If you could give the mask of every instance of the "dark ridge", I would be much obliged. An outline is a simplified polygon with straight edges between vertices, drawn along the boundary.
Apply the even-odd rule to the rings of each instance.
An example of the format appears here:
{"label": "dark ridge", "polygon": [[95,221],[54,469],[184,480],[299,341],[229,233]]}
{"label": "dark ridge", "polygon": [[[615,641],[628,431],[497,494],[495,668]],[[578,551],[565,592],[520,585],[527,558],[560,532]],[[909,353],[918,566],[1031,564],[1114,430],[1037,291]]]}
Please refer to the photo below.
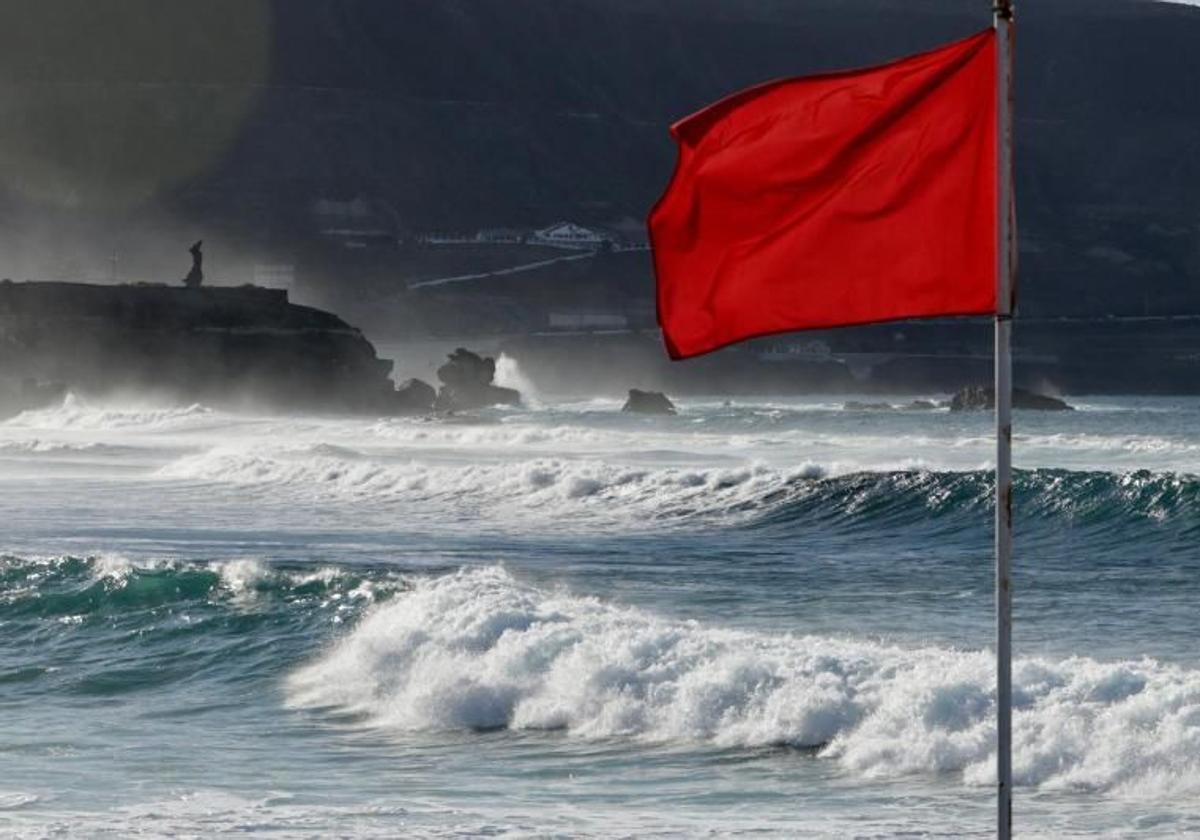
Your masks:
{"label": "dark ridge", "polygon": [[[130,277],[150,262],[163,215],[248,257],[294,263],[305,295],[342,311],[379,313],[379,328],[412,333],[439,303],[405,295],[406,282],[424,274],[430,255],[386,247],[365,255],[323,238],[311,212],[316,201],[367,198],[386,221],[394,240],[432,231],[545,225],[562,218],[595,225],[641,220],[668,180],[674,153],[665,129],[673,120],[740,87],[776,77],[876,63],[984,28],[991,18],[984,0],[817,0],[810,2],[715,0],[226,0],[189,6],[132,0],[116,12],[82,0],[7,1],[0,41],[0,91],[10,119],[0,149],[11,164],[0,178],[0,205],[16,222],[5,235],[8,259],[24,266],[46,258],[43,239],[68,242],[86,267],[120,247]],[[1193,93],[1200,88],[1200,8],[1147,0],[1027,0],[1018,5],[1017,146],[1023,314],[1102,316],[1200,312],[1200,255],[1194,228],[1200,215],[1200,125]],[[614,307],[651,299],[648,267],[638,260],[601,279],[584,277],[581,293]],[[529,330],[544,315],[537,294],[521,291],[512,299],[519,316],[482,317],[481,331]],[[486,291],[469,286],[460,291],[471,301]],[[540,284],[557,285],[555,269]]]}

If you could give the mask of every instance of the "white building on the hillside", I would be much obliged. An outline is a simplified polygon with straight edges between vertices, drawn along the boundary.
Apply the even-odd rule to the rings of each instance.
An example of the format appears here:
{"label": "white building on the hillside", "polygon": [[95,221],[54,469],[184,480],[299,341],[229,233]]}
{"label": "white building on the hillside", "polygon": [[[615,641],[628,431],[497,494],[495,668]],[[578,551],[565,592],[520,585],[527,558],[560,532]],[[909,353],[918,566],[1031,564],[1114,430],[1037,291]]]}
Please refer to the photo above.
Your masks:
{"label": "white building on the hillside", "polygon": [[605,232],[584,227],[571,222],[564,221],[549,226],[535,232],[530,240],[532,243],[559,247],[585,249],[597,248],[606,243],[612,243],[613,237]]}

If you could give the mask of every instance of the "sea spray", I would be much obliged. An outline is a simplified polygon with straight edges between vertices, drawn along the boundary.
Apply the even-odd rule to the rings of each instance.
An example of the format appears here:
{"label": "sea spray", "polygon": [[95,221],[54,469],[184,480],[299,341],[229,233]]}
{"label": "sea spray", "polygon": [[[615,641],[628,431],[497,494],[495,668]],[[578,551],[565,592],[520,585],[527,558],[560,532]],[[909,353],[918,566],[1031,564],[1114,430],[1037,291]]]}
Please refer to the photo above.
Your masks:
{"label": "sea spray", "polygon": [[520,392],[523,404],[530,407],[538,407],[541,403],[537,389],[534,383],[524,372],[516,359],[502,352],[496,361],[494,383],[501,387],[513,388]]}

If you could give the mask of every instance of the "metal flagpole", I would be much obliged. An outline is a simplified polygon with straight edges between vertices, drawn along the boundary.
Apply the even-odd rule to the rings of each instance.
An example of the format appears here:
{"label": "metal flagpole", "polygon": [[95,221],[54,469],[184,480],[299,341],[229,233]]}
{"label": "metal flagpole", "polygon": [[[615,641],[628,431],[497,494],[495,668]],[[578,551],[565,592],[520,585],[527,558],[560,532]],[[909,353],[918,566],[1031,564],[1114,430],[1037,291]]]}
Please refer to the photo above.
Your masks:
{"label": "metal flagpole", "polygon": [[1012,833],[1012,700],[1011,645],[1012,595],[1011,564],[1013,511],[1012,499],[1011,426],[1012,390],[1011,339],[1014,287],[1014,224],[1012,197],[1012,52],[1013,0],[995,0],[993,24],[996,32],[997,66],[998,195],[997,308],[995,320],[995,406],[997,438],[995,528],[996,651],[997,659],[996,707],[997,711],[997,837],[1008,840]]}

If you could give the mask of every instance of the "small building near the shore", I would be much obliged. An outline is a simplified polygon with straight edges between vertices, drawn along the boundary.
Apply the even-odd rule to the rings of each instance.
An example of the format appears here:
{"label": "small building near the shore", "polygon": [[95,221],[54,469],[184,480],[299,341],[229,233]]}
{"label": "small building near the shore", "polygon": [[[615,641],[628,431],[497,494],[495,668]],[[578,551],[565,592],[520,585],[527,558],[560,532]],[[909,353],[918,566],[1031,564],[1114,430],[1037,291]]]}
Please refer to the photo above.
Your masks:
{"label": "small building near the shore", "polygon": [[570,222],[562,221],[534,232],[529,241],[534,244],[547,245],[564,248],[585,249],[595,249],[614,242],[614,237],[606,231],[586,227]]}

